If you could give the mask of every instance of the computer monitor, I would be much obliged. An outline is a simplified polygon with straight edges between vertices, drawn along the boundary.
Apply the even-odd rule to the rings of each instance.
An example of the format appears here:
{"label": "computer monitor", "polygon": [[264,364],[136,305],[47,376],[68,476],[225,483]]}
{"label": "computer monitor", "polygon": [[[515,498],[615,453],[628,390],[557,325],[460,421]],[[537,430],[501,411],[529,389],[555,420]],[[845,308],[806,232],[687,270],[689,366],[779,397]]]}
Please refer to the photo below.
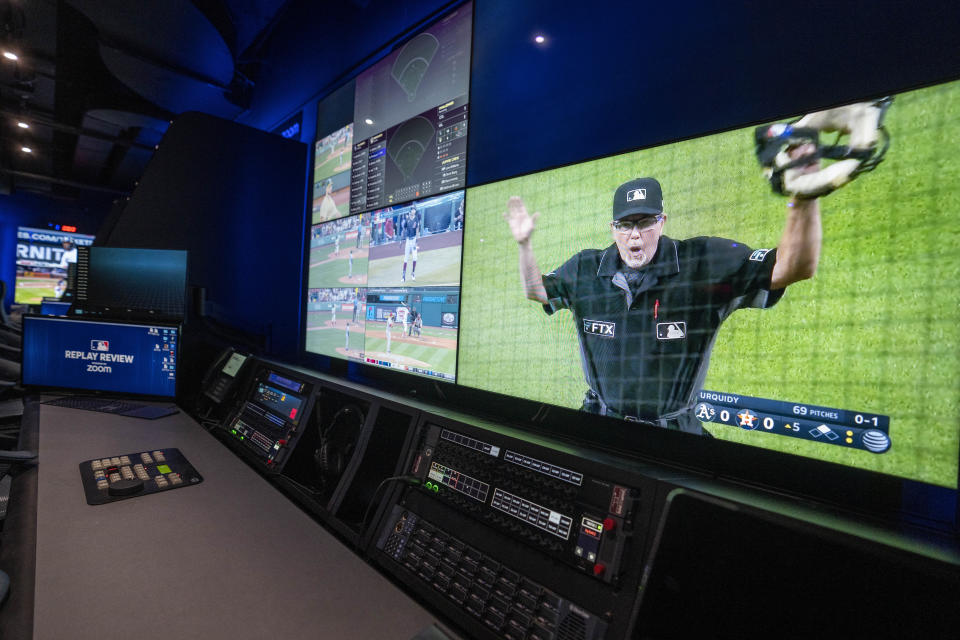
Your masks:
{"label": "computer monitor", "polygon": [[41,300],[40,307],[40,315],[47,316],[66,316],[72,306],[72,302],[66,301],[61,301],[57,298],[51,297],[45,297]]}
{"label": "computer monitor", "polygon": [[40,304],[43,297],[53,297],[60,298],[67,290],[70,270],[77,260],[78,247],[87,247],[93,243],[94,236],[50,229],[43,229],[27,227],[17,227],[15,303],[22,304]]}
{"label": "computer monitor", "polygon": [[180,327],[172,324],[123,322],[25,315],[23,319],[22,352],[22,384],[31,388],[101,392],[151,398],[173,399],[176,395],[180,337]]}
{"label": "computer monitor", "polygon": [[178,320],[184,317],[187,267],[187,252],[179,250],[142,249],[107,247],[82,247],[78,250],[76,289],[74,314],[114,318]]}

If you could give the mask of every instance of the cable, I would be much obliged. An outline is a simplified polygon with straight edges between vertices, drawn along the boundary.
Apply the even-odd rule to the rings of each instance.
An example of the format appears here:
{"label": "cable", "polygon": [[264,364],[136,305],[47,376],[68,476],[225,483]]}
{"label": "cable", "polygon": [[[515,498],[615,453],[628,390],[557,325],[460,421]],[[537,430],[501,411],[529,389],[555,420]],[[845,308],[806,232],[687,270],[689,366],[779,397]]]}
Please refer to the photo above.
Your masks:
{"label": "cable", "polygon": [[387,483],[394,481],[403,481],[412,486],[419,486],[421,483],[420,479],[414,476],[406,475],[385,478],[375,489],[361,521],[358,538],[358,544],[363,539],[365,532],[367,520],[370,514],[372,507],[376,504],[378,495]]}

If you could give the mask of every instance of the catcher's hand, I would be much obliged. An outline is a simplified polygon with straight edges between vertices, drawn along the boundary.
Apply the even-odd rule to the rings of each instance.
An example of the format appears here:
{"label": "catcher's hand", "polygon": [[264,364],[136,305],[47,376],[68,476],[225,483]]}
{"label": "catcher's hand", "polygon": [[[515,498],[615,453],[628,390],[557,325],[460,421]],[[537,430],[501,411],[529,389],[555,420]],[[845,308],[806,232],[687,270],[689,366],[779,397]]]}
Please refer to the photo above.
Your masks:
{"label": "catcher's hand", "polygon": [[[882,161],[889,146],[889,136],[883,126],[883,118],[893,99],[887,98],[875,102],[854,104],[809,114],[794,123],[781,123],[759,127],[755,131],[756,155],[775,193],[804,199],[823,196],[847,184],[859,175],[872,170]],[[849,137],[846,145],[821,145],[820,134],[834,132]],[[819,159],[830,159],[836,162],[820,167]]]}
{"label": "catcher's hand", "polygon": [[522,244],[528,242],[535,228],[536,221],[540,215],[539,212],[530,215],[527,210],[522,198],[518,196],[513,196],[508,199],[507,209],[503,217],[508,223],[512,233],[517,243]]}

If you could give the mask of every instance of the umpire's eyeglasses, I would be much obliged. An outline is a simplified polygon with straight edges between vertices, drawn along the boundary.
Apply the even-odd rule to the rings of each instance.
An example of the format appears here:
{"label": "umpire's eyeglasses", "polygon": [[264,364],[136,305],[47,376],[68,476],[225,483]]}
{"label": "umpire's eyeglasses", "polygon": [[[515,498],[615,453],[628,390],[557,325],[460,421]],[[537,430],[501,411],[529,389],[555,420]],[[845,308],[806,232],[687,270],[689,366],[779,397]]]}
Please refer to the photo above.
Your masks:
{"label": "umpire's eyeglasses", "polygon": [[620,233],[631,233],[635,229],[642,231],[648,230],[653,227],[663,219],[663,214],[658,214],[637,219],[612,221],[611,226]]}

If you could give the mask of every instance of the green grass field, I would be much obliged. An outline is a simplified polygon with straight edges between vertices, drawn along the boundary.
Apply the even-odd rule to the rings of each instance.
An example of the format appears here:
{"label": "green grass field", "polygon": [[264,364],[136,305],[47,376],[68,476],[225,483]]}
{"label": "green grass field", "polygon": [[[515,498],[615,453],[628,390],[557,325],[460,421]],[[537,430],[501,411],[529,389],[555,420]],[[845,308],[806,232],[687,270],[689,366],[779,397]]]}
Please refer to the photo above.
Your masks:
{"label": "green grass field", "polygon": [[453,246],[419,252],[414,282],[411,278],[412,265],[408,264],[406,283],[401,283],[403,255],[377,259],[375,257],[369,261],[368,276],[370,286],[382,287],[415,286],[455,286],[459,284],[460,274],[460,246]]}
{"label": "green grass field", "polygon": [[389,355],[386,350],[385,322],[367,322],[365,329],[365,343],[364,348],[366,356],[452,375],[456,374],[457,330],[424,326],[420,337],[408,337],[402,334],[402,324],[396,323],[391,330],[391,342]]}
{"label": "green grass field", "polygon": [[352,277],[348,277],[350,273],[349,264],[349,252],[354,246],[341,243],[340,256],[332,257],[334,249],[333,244],[311,249],[308,280],[308,288],[341,288],[347,286],[365,286],[367,282],[367,272],[368,268],[367,249],[356,250],[353,264]]}
{"label": "green grass field", "polygon": [[318,182],[339,173],[351,170],[352,152],[351,145],[347,144],[342,146],[331,147],[315,153],[314,182]]}
{"label": "green grass field", "polygon": [[16,279],[15,295],[14,302],[17,304],[24,304],[37,305],[41,304],[43,297],[54,297],[56,285],[61,278],[35,277],[24,277],[22,276]]}
{"label": "green grass field", "polygon": [[[883,165],[821,201],[824,237],[820,268],[814,279],[792,285],[772,310],[738,310],[723,326],[716,341],[705,389],[889,415],[892,448],[883,455],[712,424],[709,431],[720,438],[953,487],[957,485],[960,438],[960,258],[960,159],[951,142],[960,136],[960,82],[898,95],[885,120],[894,140]],[[475,188],[467,193],[458,383],[568,407],[579,407],[585,390],[574,324],[568,311],[548,317],[537,304],[524,299],[518,274],[516,245],[502,216],[509,196],[522,195],[530,212],[541,212],[532,244],[542,271],[552,270],[580,250],[610,245],[609,223],[612,192],[624,181],[641,176],[656,176],[663,185],[667,214],[665,234],[675,238],[710,235],[732,238],[758,249],[777,245],[785,218],[785,199],[771,193],[754,157],[752,127],[682,143],[631,153]]]}
{"label": "green grass field", "polygon": [[306,347],[307,351],[339,358],[348,358],[361,359],[364,345],[364,325],[363,321],[351,327],[349,346],[348,352],[345,328],[351,314],[344,312],[338,314],[336,327],[329,326],[330,312],[317,312],[308,314],[308,329],[306,335]]}

